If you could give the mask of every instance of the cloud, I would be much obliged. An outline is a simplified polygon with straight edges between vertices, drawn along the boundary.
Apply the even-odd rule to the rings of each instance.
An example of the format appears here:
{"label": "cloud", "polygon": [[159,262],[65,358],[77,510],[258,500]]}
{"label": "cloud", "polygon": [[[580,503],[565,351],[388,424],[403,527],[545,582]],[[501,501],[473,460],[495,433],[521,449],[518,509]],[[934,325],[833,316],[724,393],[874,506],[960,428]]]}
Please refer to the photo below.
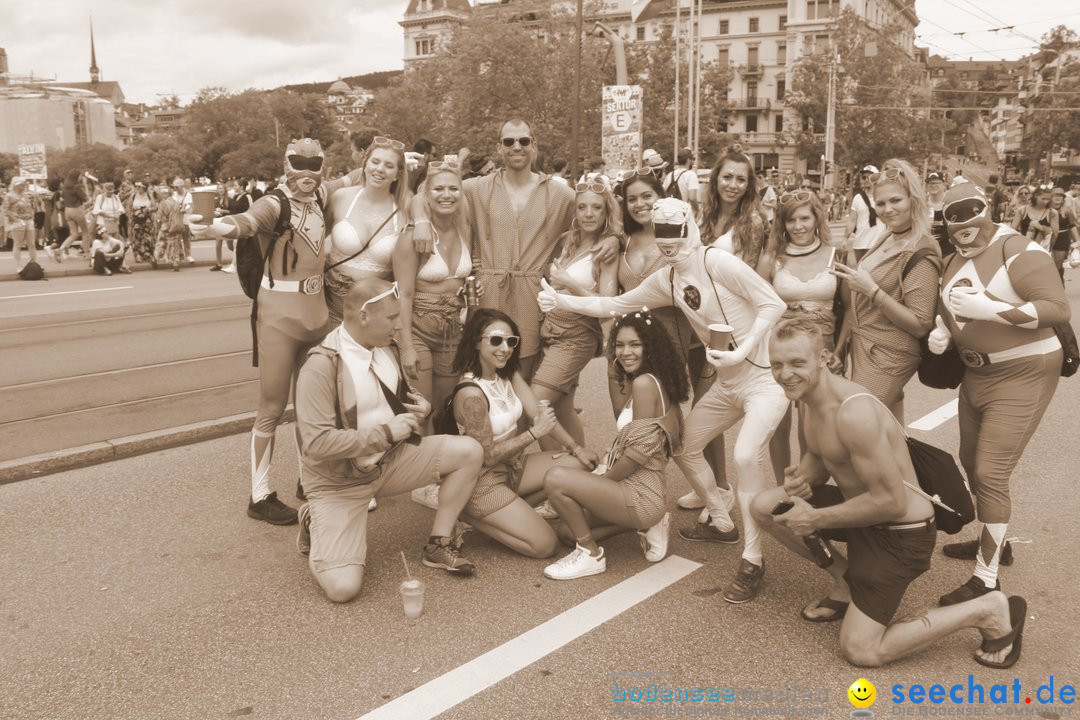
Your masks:
{"label": "cloud", "polygon": [[[180,2],[148,2],[144,0],[112,0],[94,6],[94,33],[98,62],[103,79],[119,81],[129,101],[155,102],[157,95],[176,93],[185,101],[203,87],[221,86],[238,91],[249,87],[268,88],[294,83],[332,80],[338,77],[401,67],[402,35],[398,23],[407,4],[364,0],[321,0],[317,4],[289,0],[262,0],[258,3],[187,0]],[[11,73],[70,81],[89,80],[89,10],[80,0],[43,0],[37,3],[19,3],[7,14],[5,40]]]}

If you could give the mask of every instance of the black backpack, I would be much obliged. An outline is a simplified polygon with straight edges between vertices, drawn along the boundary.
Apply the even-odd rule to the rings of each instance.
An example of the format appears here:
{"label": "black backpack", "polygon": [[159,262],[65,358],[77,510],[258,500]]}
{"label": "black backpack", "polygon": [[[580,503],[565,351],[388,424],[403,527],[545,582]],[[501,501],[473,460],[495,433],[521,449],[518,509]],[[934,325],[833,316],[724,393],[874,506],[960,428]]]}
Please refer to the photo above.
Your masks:
{"label": "black backpack", "polygon": [[18,277],[23,280],[34,281],[45,279],[45,274],[43,269],[35,260],[30,260],[18,273]]}
{"label": "black backpack", "polygon": [[[453,390],[447,398],[443,407],[438,410],[433,421],[433,428],[434,434],[443,435],[459,435],[457,424],[454,414],[453,405],[457,392],[465,387],[471,386],[479,388],[481,387],[474,381],[463,379],[455,386]],[[488,398],[485,393],[485,400]]]}
{"label": "black backpack", "polygon": [[676,199],[683,200],[680,188],[678,182],[681,177],[690,170],[685,169],[677,175],[672,171],[670,186],[667,189],[667,197]]}

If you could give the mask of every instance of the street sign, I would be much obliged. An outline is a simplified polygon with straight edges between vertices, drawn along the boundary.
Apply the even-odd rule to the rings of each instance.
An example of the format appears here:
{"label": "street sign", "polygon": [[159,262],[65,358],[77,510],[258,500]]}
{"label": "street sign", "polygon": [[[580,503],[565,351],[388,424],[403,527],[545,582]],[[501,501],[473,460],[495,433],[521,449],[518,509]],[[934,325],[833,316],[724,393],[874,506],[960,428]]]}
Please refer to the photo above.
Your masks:
{"label": "street sign", "polygon": [[19,175],[28,179],[47,179],[46,157],[44,144],[18,145],[19,168]]}
{"label": "street sign", "polygon": [[614,175],[616,171],[636,169],[640,161],[642,149],[642,125],[643,107],[642,87],[635,85],[620,85],[616,86],[604,86],[602,94],[602,154],[609,174]]}

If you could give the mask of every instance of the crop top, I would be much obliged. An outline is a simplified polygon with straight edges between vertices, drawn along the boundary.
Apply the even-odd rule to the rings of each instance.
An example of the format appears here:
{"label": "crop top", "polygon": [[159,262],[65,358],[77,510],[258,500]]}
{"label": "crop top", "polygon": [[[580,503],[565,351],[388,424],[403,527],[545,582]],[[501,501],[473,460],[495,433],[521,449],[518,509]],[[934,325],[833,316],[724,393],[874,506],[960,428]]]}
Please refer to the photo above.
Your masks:
{"label": "crop top", "polygon": [[836,292],[837,278],[828,271],[828,266],[808,280],[802,280],[787,270],[778,260],[772,286],[784,302],[790,306],[797,303],[810,303],[827,305],[830,309]]}
{"label": "crop top", "polygon": [[468,245],[462,241],[459,260],[455,271],[452,276],[445,260],[437,248],[439,244],[436,240],[436,247],[422,267],[418,271],[416,279],[428,282],[440,282],[451,278],[464,280],[472,271],[472,259]]}
{"label": "crop top", "polygon": [[[523,406],[515,392],[509,379],[498,377],[493,381],[486,380],[469,373],[465,373],[462,378],[475,382],[487,398],[489,407],[488,412],[494,442],[499,442],[509,437],[517,432],[517,424],[523,412]],[[459,432],[464,431],[459,424]]]}
{"label": "crop top", "polygon": [[363,248],[362,252],[356,257],[342,264],[342,267],[377,274],[385,274],[391,270],[391,259],[400,229],[399,225],[400,213],[395,213],[392,223],[387,223],[364,248],[364,239],[360,238],[354,226],[349,220],[362,191],[358,191],[354,196],[342,220],[335,223],[331,231],[332,242],[332,259],[336,262],[349,256]]}

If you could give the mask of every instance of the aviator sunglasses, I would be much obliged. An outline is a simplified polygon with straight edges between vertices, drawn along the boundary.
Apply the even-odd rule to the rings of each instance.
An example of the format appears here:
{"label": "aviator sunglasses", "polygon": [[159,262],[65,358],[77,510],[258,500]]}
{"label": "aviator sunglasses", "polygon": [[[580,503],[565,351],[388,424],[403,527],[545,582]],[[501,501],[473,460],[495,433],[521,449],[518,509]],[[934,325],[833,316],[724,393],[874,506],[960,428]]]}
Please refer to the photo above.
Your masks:
{"label": "aviator sunglasses", "polygon": [[529,147],[532,142],[532,138],[527,136],[515,138],[509,137],[505,137],[501,139],[502,145],[507,148],[512,148],[516,144],[520,145],[520,147],[525,148]]}

